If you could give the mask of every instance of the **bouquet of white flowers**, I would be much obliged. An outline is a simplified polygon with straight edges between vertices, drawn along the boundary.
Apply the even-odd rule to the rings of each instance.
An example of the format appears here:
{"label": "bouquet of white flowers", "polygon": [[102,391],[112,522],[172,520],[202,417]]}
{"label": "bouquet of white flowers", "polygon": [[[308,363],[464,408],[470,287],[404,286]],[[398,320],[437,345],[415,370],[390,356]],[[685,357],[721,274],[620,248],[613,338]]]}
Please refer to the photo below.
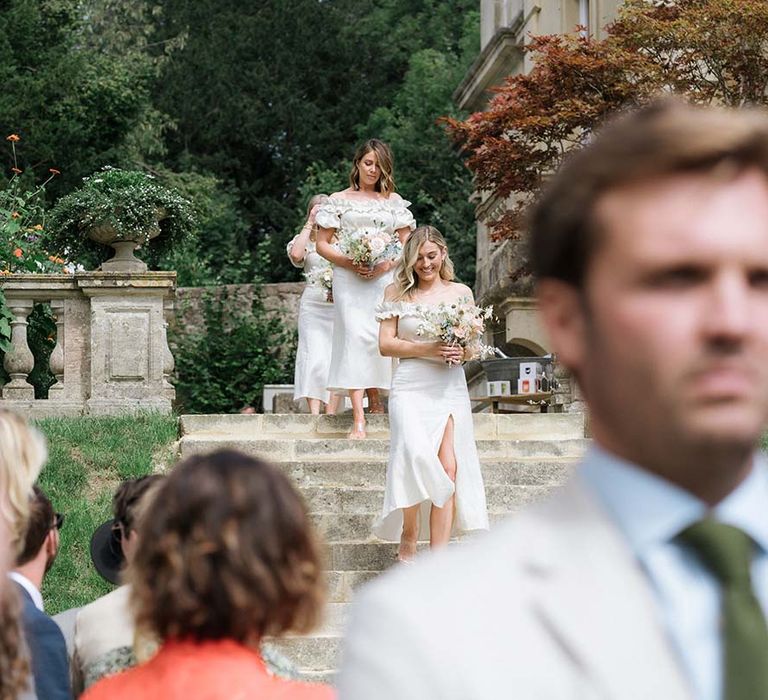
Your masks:
{"label": "bouquet of white flowers", "polygon": [[373,267],[380,262],[397,259],[402,254],[402,245],[399,238],[395,232],[388,233],[383,223],[353,232],[341,230],[338,244],[340,252],[352,260],[355,265],[369,267]]}
{"label": "bouquet of white flowers", "polygon": [[451,303],[443,303],[433,306],[421,306],[421,321],[417,329],[417,335],[433,338],[447,345],[461,346],[467,350],[469,355],[475,358],[483,359],[494,354],[494,348],[483,344],[482,339],[485,328],[485,321],[492,317],[493,306],[479,307],[470,303],[466,297]]}
{"label": "bouquet of white flowers", "polygon": [[305,273],[304,275],[308,285],[314,287],[324,290],[326,294],[326,301],[333,302],[332,288],[333,284],[333,268],[330,264],[317,267]]}

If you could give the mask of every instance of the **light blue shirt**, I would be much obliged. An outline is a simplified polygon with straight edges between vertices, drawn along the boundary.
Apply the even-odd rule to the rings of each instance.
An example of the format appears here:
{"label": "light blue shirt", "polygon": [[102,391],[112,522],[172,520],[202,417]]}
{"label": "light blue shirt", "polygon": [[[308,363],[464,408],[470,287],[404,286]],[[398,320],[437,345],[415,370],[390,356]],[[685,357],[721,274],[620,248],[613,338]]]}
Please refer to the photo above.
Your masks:
{"label": "light blue shirt", "polygon": [[738,527],[751,536],[757,544],[752,566],[753,587],[764,611],[768,611],[768,463],[763,455],[758,456],[748,477],[730,494],[713,509],[690,493],[593,445],[579,468],[580,475],[598,498],[626,538],[645,572],[659,604],[667,632],[697,700],[722,700],[723,651],[720,630],[720,586],[716,579],[692,552],[673,540],[683,529],[708,515],[719,521]]}

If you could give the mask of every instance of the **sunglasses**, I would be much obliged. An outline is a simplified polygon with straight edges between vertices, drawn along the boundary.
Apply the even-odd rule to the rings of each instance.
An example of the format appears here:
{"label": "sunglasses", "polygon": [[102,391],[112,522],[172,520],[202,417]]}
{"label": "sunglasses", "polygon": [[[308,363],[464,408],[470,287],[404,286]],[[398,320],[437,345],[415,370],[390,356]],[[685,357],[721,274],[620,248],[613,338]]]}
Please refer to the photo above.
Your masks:
{"label": "sunglasses", "polygon": [[61,530],[63,526],[65,517],[64,514],[59,513],[55,513],[54,527],[58,530]]}

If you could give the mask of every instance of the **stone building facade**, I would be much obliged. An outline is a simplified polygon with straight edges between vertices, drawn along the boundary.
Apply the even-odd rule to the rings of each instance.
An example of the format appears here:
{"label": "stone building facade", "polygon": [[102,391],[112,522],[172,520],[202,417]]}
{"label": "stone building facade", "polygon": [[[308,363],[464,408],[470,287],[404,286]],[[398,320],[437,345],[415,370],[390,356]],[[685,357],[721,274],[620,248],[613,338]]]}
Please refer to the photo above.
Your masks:
{"label": "stone building facade", "polygon": [[[531,60],[522,50],[528,36],[572,32],[579,25],[586,27],[591,34],[600,38],[606,25],[613,19],[621,0],[480,0],[481,20],[481,42],[479,54],[452,96],[460,109],[472,112],[481,111],[486,107],[490,96],[489,89],[502,83],[505,77],[531,71]],[[490,242],[488,222],[496,219],[509,203],[489,193],[476,193],[476,221],[477,259],[475,293],[481,304],[494,304],[500,323],[494,334],[494,343],[512,355],[541,355],[549,352],[548,343],[536,321],[534,302],[531,298],[531,279],[522,273],[523,244],[519,241]]]}

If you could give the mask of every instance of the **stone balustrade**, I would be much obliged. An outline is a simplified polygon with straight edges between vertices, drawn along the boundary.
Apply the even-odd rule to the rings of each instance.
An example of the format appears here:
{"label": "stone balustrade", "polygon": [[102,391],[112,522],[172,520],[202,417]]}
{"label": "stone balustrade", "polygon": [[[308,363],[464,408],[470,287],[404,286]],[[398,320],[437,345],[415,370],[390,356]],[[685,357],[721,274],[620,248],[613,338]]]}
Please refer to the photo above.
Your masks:
{"label": "stone balustrade", "polygon": [[[12,274],[0,278],[0,284],[12,315],[11,349],[5,354],[4,366],[11,379],[1,389],[0,405],[32,417],[76,415],[113,415],[146,410],[170,413],[175,391],[169,379],[175,365],[167,341],[167,323],[173,312],[176,274],[172,272],[109,272],[97,271],[64,275]],[[56,343],[49,360],[50,370],[57,380],[49,389],[49,398],[36,400],[33,387],[27,380],[35,362],[27,340],[28,317],[37,303],[49,303],[56,321]]]}

